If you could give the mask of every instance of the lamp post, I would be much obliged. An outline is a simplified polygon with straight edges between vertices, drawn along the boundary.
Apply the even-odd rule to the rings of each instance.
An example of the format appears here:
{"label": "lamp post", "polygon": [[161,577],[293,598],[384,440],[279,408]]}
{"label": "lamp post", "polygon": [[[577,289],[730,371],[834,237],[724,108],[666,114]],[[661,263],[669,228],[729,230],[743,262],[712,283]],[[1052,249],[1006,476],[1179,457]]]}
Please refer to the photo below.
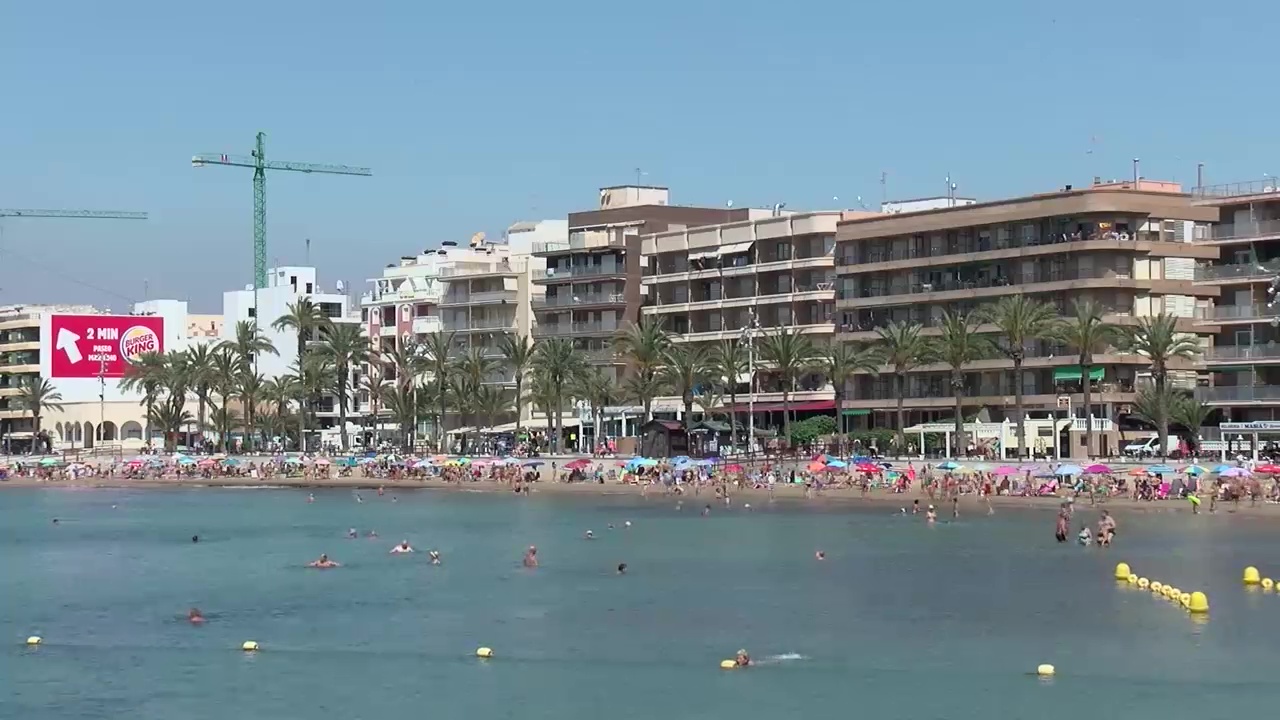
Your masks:
{"label": "lamp post", "polygon": [[748,407],[748,431],[747,446],[749,458],[754,456],[754,396],[755,392],[754,373],[755,368],[754,361],[754,333],[758,326],[758,321],[754,308],[750,308],[748,323],[742,330],[741,340],[746,343],[748,350],[748,374],[749,378]]}
{"label": "lamp post", "polygon": [[105,433],[103,429],[105,418],[105,382],[106,362],[105,358],[101,358],[98,376],[100,387],[99,402],[100,416],[96,434],[96,440],[95,447],[100,446],[101,442],[105,439]]}

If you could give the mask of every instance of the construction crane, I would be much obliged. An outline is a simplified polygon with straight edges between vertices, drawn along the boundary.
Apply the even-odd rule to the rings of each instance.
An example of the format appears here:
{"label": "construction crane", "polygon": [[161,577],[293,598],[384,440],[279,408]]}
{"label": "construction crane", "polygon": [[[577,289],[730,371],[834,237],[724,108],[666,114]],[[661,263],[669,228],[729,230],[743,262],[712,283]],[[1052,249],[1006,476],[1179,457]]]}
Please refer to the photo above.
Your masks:
{"label": "construction crane", "polygon": [[0,208],[0,217],[41,218],[97,219],[113,219],[146,220],[148,216],[146,212],[74,210],[32,209],[6,209]]}
{"label": "construction crane", "polygon": [[256,136],[256,147],[250,157],[221,154],[203,154],[192,156],[192,166],[217,165],[252,168],[254,199],[253,217],[254,245],[254,312],[255,326],[257,321],[257,292],[266,285],[266,228],[265,224],[266,202],[266,171],[273,170],[344,175],[372,176],[370,168],[322,164],[276,161],[267,161],[265,150],[265,133],[259,131]]}

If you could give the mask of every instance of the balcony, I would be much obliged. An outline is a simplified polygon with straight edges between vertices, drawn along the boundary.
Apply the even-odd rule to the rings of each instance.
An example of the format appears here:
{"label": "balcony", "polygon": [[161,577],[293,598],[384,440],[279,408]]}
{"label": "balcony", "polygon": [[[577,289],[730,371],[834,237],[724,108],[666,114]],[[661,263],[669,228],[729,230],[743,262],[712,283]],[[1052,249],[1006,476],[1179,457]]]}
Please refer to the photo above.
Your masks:
{"label": "balcony", "polygon": [[1251,385],[1249,386],[1225,386],[1202,388],[1197,388],[1195,392],[1196,397],[1203,402],[1213,404],[1240,403],[1265,403],[1280,402],[1280,385]]}
{"label": "balcony", "polygon": [[1252,305],[1233,305],[1215,306],[1207,312],[1208,319],[1220,321],[1252,321],[1267,320],[1280,316],[1280,307],[1269,307],[1264,304],[1256,304]]}
{"label": "balcony", "polygon": [[1219,265],[1201,265],[1196,267],[1194,279],[1198,282],[1212,282],[1255,281],[1268,280],[1280,274],[1280,260],[1273,260],[1261,263],[1243,263]]}
{"label": "balcony", "polygon": [[579,295],[559,295],[533,299],[531,305],[536,310],[540,310],[560,308],[571,308],[576,306],[593,305],[620,305],[626,303],[625,294],[621,293],[594,293]]}
{"label": "balcony", "polygon": [[1221,184],[1209,186],[1198,186],[1192,189],[1191,193],[1195,201],[1209,201],[1240,197],[1246,197],[1280,192],[1280,184],[1277,179],[1268,177],[1261,180]]}
{"label": "balcony", "polygon": [[836,258],[836,266],[841,267],[899,261],[935,259],[999,251],[1045,249],[1058,248],[1052,252],[1066,251],[1069,245],[1080,243],[1109,243],[1113,246],[1133,241],[1154,242],[1161,241],[1160,234],[1142,231],[1133,233],[1094,233],[1088,236],[1077,233],[1029,237],[958,239],[939,246],[930,244],[893,248],[853,242],[847,249],[853,250]]}
{"label": "balcony", "polygon": [[575,232],[570,234],[568,241],[536,242],[532,244],[532,254],[536,256],[544,256],[578,252],[610,250],[608,249],[625,250],[627,246],[626,239],[619,237],[611,237],[594,233]]}
{"label": "balcony", "polygon": [[563,323],[538,325],[534,330],[534,336],[557,337],[584,334],[607,334],[617,332],[620,328],[615,324],[607,324],[599,322],[580,322],[578,323]]}
{"label": "balcony", "polygon": [[1209,362],[1223,362],[1265,360],[1280,360],[1280,343],[1271,345],[1254,345],[1220,346],[1209,349],[1204,355],[1204,361]]}
{"label": "balcony", "polygon": [[554,268],[549,268],[545,270],[535,270],[533,274],[533,281],[543,283],[566,281],[581,278],[618,276],[625,277],[626,269],[624,265],[616,264],[608,264],[599,266],[589,266]]}
{"label": "balcony", "polygon": [[1226,242],[1246,240],[1254,240],[1280,236],[1280,219],[1270,219],[1247,223],[1233,224],[1220,224],[1213,227],[1210,236],[1204,241],[1213,242]]}
{"label": "balcony", "polygon": [[468,322],[443,322],[443,328],[445,332],[503,331],[512,332],[516,330],[515,319],[474,319]]}
{"label": "balcony", "polygon": [[459,267],[445,268],[440,269],[438,274],[440,278],[451,280],[520,274],[527,270],[527,262],[523,260],[515,261],[497,260],[491,264],[485,265],[470,264]]}
{"label": "balcony", "polygon": [[517,290],[500,290],[495,291],[464,293],[448,293],[442,296],[439,301],[439,306],[456,306],[479,305],[507,303],[515,303],[517,299]]}
{"label": "balcony", "polygon": [[[1041,271],[1005,276],[971,278],[946,279],[931,283],[917,282],[911,283],[901,278],[889,282],[865,283],[861,291],[845,295],[840,298],[852,305],[880,304],[887,298],[902,297],[901,302],[937,302],[938,298],[914,298],[909,296],[918,295],[932,296],[939,293],[954,292],[969,292],[974,297],[988,297],[1002,295],[1002,290],[1029,285],[1071,282],[1083,280],[1106,280],[1118,282],[1133,282],[1132,275],[1109,268],[1097,268],[1089,270],[1046,269]],[[1040,290],[1028,287],[1028,291]],[[979,292],[984,290],[993,290],[993,292]]]}

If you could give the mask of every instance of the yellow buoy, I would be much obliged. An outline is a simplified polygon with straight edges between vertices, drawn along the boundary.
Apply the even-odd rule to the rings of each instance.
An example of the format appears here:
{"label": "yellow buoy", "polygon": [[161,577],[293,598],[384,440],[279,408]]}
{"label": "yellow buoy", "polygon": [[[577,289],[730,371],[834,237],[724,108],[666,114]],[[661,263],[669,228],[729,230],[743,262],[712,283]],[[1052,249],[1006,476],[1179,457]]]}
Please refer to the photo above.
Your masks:
{"label": "yellow buoy", "polygon": [[1140,577],[1137,582],[1137,586],[1142,589],[1147,589],[1150,583],[1148,579],[1144,577]]}
{"label": "yellow buoy", "polygon": [[1154,593],[1161,593],[1163,588],[1163,584],[1158,581],[1152,581],[1149,586],[1151,591]]}
{"label": "yellow buoy", "polygon": [[1202,592],[1197,591],[1190,594],[1187,609],[1193,613],[1207,613],[1209,610],[1209,605],[1206,594]]}
{"label": "yellow buoy", "polygon": [[1252,566],[1244,568],[1243,579],[1244,584],[1249,585],[1258,584],[1260,581],[1260,574],[1257,568]]}
{"label": "yellow buoy", "polygon": [[487,659],[492,658],[494,653],[492,649],[488,647],[481,647],[476,650],[475,654],[477,658]]}
{"label": "yellow buoy", "polygon": [[1189,607],[1190,599],[1190,593],[1181,593],[1178,599],[1181,605],[1185,608]]}
{"label": "yellow buoy", "polygon": [[1037,667],[1037,676],[1045,677],[1055,676],[1055,667],[1051,664],[1042,664]]}
{"label": "yellow buoy", "polygon": [[1166,596],[1174,599],[1178,598],[1182,594],[1179,588],[1169,586],[1165,586],[1165,592]]}
{"label": "yellow buoy", "polygon": [[1127,563],[1121,562],[1116,565],[1114,573],[1115,580],[1127,580],[1131,573],[1130,567]]}
{"label": "yellow buoy", "polygon": [[26,643],[29,646],[34,646],[42,644],[42,638],[39,636],[34,636],[34,635],[27,638]]}
{"label": "yellow buoy", "polygon": [[1274,581],[1270,578],[1263,578],[1260,583],[1263,590],[1269,591],[1273,589],[1275,585]]}
{"label": "yellow buoy", "polygon": [[245,641],[242,645],[242,650],[248,652],[254,652],[259,650],[260,648],[259,644],[255,641]]}
{"label": "yellow buoy", "polygon": [[737,668],[737,664],[735,660],[730,659],[726,659],[721,661],[719,668],[729,670]]}
{"label": "yellow buoy", "polygon": [[1129,584],[1136,584],[1139,578],[1136,574],[1130,574],[1127,580]]}

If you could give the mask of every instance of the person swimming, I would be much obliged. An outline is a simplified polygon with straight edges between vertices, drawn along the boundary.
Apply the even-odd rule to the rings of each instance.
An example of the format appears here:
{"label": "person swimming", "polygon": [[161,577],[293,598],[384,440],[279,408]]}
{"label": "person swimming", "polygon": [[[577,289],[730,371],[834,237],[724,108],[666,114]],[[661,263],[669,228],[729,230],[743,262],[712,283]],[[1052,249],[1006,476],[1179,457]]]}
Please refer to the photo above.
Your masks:
{"label": "person swimming", "polygon": [[537,568],[539,564],[536,547],[531,545],[526,552],[522,561],[523,566],[527,568]]}
{"label": "person swimming", "polygon": [[366,537],[370,539],[375,539],[379,537],[376,531],[371,529],[367,534]]}
{"label": "person swimming", "polygon": [[592,530],[588,529],[584,535],[584,540],[591,540],[596,539]]}
{"label": "person swimming", "polygon": [[313,493],[309,493],[308,496],[307,502],[310,503],[314,503],[315,501],[315,497]]}
{"label": "person swimming", "polygon": [[933,505],[929,505],[926,511],[926,523],[932,523],[936,522],[937,518],[937,513]]}
{"label": "person swimming", "polygon": [[825,551],[819,550],[815,552],[815,559],[821,561],[826,559]]}
{"label": "person swimming", "polygon": [[322,554],[319,558],[307,564],[307,568],[328,569],[341,567],[341,564],[331,560],[326,554]]}
{"label": "person swimming", "polygon": [[409,544],[407,540],[402,540],[402,542],[391,549],[389,554],[396,554],[413,553],[414,549]]}
{"label": "person swimming", "polygon": [[436,550],[429,551],[429,556],[430,564],[435,565],[440,565],[442,560],[440,553]]}
{"label": "person swimming", "polygon": [[617,567],[617,574],[622,575],[626,574],[627,565],[624,561],[624,563],[620,563]]}
{"label": "person swimming", "polygon": [[189,610],[187,618],[190,623],[198,625],[205,622],[204,616],[198,608],[193,607]]}
{"label": "person swimming", "polygon": [[1092,544],[1092,536],[1087,526],[1082,525],[1077,537],[1079,544],[1083,546],[1088,546]]}
{"label": "person swimming", "polygon": [[356,528],[352,527],[347,532],[346,538],[350,539],[354,539],[358,538],[358,532]]}
{"label": "person swimming", "polygon": [[737,667],[746,667],[750,666],[751,662],[750,656],[744,648],[737,651],[735,658],[735,663]]}
{"label": "person swimming", "polygon": [[193,543],[198,543],[199,541],[199,536],[197,535],[193,535],[191,539],[192,544]]}

